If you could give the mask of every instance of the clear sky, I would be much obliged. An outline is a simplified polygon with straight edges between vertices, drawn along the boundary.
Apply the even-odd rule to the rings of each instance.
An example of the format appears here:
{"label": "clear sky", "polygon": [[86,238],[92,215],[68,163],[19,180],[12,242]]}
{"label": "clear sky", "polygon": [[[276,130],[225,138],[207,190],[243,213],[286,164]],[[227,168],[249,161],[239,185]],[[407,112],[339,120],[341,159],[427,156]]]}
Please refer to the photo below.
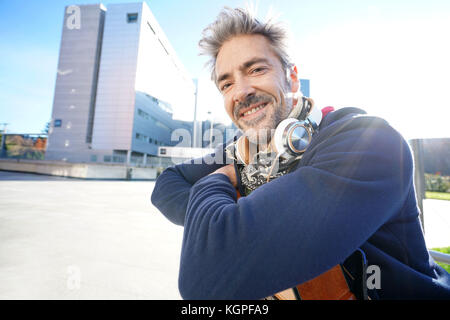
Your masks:
{"label": "clear sky", "polygon": [[[259,17],[264,18],[269,9],[290,27],[292,38],[292,55],[299,69],[300,77],[311,79],[311,96],[319,106],[355,106],[386,119],[407,138],[424,137],[450,137],[450,97],[450,0],[429,0],[425,1],[407,0],[321,0],[273,1],[261,0],[252,2],[257,5]],[[8,132],[40,132],[50,118],[52,106],[64,10],[65,5],[96,3],[100,1],[36,0],[24,1],[0,0],[0,123],[8,122]],[[249,1],[217,1],[197,0],[193,1],[156,0],[146,1],[181,60],[193,78],[200,78],[203,99],[200,103],[200,118],[207,118],[207,110],[213,110],[215,120],[225,120],[221,100],[213,86],[207,84],[208,72],[204,67],[205,57],[198,56],[197,45],[202,29],[212,21],[223,6],[243,6]],[[105,0],[103,4],[131,2],[126,0],[111,1]]]}

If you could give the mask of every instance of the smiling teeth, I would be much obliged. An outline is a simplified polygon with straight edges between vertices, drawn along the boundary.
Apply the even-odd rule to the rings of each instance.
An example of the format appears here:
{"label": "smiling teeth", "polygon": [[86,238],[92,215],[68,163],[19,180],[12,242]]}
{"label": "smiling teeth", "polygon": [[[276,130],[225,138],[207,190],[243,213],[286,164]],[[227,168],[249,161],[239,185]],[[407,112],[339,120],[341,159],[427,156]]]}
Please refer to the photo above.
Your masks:
{"label": "smiling teeth", "polygon": [[246,116],[256,112],[257,111],[265,107],[266,105],[267,104],[263,104],[259,106],[248,111],[243,114],[243,116]]}

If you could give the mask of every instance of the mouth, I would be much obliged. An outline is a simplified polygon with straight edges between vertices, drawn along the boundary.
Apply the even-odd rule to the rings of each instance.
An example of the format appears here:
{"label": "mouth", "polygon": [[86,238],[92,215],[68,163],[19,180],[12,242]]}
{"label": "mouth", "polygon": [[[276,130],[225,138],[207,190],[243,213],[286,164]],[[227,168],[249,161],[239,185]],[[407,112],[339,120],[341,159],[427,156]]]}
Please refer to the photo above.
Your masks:
{"label": "mouth", "polygon": [[270,103],[268,102],[263,102],[261,103],[253,104],[249,107],[244,109],[239,112],[239,118],[245,119],[249,119],[255,117],[260,114],[265,107]]}

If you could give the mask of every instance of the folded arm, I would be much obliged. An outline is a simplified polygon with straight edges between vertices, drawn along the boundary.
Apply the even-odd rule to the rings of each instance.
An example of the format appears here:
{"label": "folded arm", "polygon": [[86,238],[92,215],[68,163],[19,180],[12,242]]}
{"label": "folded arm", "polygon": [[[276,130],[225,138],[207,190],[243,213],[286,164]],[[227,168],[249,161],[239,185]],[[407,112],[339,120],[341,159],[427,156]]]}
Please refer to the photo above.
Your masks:
{"label": "folded arm", "polygon": [[156,207],[172,222],[178,225],[184,225],[185,215],[191,187],[199,180],[203,177],[215,171],[225,165],[226,160],[224,156],[224,145],[219,145],[213,154],[200,159],[192,160],[166,169],[157,179],[151,198],[152,203]]}
{"label": "folded arm", "polygon": [[185,221],[179,280],[180,291],[184,299],[259,299],[311,279],[342,261],[361,245],[400,210],[412,185],[412,160],[408,146],[398,133],[383,122],[374,123],[360,118],[325,130],[320,134],[327,139],[317,137],[304,156],[297,170],[261,186],[250,195],[237,200],[235,189],[226,175],[216,174],[201,178],[190,188]]}

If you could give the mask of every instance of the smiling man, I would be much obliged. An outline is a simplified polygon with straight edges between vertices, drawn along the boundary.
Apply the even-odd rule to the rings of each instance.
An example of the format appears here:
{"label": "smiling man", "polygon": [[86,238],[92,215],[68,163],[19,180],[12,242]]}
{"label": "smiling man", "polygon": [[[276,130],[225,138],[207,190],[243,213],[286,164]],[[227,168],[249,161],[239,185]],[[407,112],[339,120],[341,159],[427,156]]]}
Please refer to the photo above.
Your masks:
{"label": "smiling man", "polygon": [[[179,280],[179,287],[182,297],[188,299],[259,299],[271,297],[277,299],[411,299],[450,298],[450,276],[429,257],[419,220],[412,176],[413,166],[410,150],[403,138],[384,120],[367,115],[360,109],[319,110],[312,101],[299,95],[299,82],[296,69],[286,53],[284,29],[270,22],[260,22],[244,9],[223,9],[215,22],[205,29],[200,45],[204,53],[211,57],[212,78],[223,96],[226,112],[243,133],[239,139],[216,149],[220,163],[193,161],[168,168],[157,179],[151,201],[169,220],[184,227]],[[232,159],[233,164],[224,165],[226,159]],[[251,151],[250,145],[256,145],[256,151]]]}
{"label": "smiling man", "polygon": [[[287,117],[292,108],[292,101],[286,101],[286,93],[291,91],[290,85],[287,79],[281,62],[265,36],[256,34],[257,35],[241,35],[225,41],[217,55],[215,71],[217,78],[216,84],[223,96],[226,110],[233,122],[251,138],[255,136],[262,131],[273,130],[281,121]],[[298,79],[293,85],[293,91],[298,91]]]}

